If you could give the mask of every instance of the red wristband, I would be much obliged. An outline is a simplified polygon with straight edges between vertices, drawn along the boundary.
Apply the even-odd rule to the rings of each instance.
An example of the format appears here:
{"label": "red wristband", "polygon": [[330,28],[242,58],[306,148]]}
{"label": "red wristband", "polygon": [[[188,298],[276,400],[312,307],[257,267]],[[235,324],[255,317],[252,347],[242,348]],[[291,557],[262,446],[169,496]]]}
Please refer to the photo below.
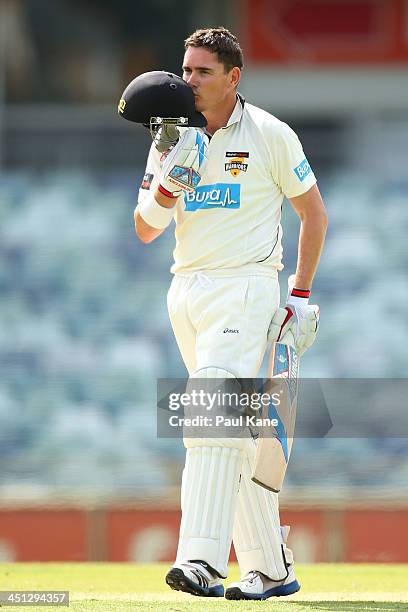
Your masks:
{"label": "red wristband", "polygon": [[309,298],[311,293],[310,289],[303,289],[293,288],[291,292],[291,295],[295,297],[304,298],[308,299]]}
{"label": "red wristband", "polygon": [[167,190],[161,185],[159,183],[158,189],[160,193],[167,197],[174,199],[176,199],[176,196],[173,195],[173,193]]}

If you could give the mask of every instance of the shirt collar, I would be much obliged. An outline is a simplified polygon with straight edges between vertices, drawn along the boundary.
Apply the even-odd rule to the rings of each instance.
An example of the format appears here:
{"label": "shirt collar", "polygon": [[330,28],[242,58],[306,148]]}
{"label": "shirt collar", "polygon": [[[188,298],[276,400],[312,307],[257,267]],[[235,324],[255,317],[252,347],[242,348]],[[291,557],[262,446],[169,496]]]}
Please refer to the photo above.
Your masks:
{"label": "shirt collar", "polygon": [[240,121],[242,116],[245,103],[245,100],[241,94],[237,93],[237,100],[233,111],[225,127],[229,127],[231,125]]}

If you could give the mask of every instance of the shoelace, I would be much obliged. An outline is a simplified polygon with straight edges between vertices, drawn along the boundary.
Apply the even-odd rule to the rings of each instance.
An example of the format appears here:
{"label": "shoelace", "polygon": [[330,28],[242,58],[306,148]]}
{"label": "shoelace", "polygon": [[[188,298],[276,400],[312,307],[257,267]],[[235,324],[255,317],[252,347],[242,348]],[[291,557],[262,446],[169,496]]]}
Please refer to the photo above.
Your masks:
{"label": "shoelace", "polygon": [[258,573],[255,571],[250,571],[247,575],[245,579],[247,581],[251,584],[253,583],[258,576]]}

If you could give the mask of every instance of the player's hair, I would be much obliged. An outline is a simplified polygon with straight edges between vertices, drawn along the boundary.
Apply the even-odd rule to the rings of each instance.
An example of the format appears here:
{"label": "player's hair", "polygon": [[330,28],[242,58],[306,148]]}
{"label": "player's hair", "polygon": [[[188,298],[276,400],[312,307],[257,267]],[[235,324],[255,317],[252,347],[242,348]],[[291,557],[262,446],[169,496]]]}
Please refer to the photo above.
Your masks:
{"label": "player's hair", "polygon": [[216,54],[219,60],[224,66],[225,72],[229,72],[233,67],[243,68],[243,53],[237,38],[227,29],[223,27],[198,29],[185,40],[185,49],[192,47],[203,47]]}

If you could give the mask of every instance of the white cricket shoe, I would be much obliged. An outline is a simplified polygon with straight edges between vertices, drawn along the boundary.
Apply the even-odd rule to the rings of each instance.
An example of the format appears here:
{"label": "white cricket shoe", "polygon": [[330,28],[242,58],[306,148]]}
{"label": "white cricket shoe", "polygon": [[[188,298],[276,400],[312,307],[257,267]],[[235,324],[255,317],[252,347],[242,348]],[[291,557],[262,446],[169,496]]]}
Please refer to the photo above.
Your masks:
{"label": "white cricket shoe", "polygon": [[181,563],[173,566],[166,575],[166,582],[172,589],[189,593],[196,596],[213,597],[224,597],[224,588],[221,580],[218,575],[215,575],[209,566],[204,561],[191,561],[189,562]]}
{"label": "white cricket shoe", "polygon": [[227,589],[225,593],[226,599],[233,600],[264,600],[273,597],[287,596],[299,591],[300,585],[296,579],[293,566],[290,566],[288,577],[280,583],[271,580],[263,574],[257,571],[251,571],[239,582],[232,583]]}

